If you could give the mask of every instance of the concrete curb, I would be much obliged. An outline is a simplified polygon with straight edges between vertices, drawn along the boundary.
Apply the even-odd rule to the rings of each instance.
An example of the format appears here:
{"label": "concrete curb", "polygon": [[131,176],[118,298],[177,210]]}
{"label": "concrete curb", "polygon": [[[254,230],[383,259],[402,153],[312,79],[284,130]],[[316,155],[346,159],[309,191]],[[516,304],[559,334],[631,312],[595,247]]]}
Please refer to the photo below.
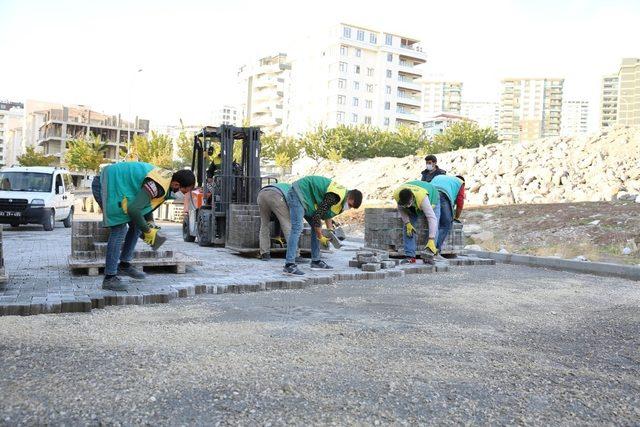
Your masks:
{"label": "concrete curb", "polygon": [[509,254],[487,251],[482,251],[468,250],[468,253],[483,258],[489,258],[498,262],[512,264],[523,265],[531,267],[539,267],[601,276],[616,277],[637,281],[640,281],[640,267],[609,263],[579,261],[547,257],[541,257],[529,255]]}

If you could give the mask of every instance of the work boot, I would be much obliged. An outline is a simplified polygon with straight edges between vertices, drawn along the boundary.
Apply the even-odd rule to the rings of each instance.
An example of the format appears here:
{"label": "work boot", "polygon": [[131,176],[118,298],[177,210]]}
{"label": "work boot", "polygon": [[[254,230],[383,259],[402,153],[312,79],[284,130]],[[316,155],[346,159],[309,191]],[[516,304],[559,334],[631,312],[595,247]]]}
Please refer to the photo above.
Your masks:
{"label": "work boot", "polygon": [[103,280],[102,287],[103,290],[120,291],[127,290],[127,285],[121,281],[121,279],[117,276],[106,276]]}
{"label": "work boot", "polygon": [[269,261],[271,258],[270,253],[264,253],[260,255],[260,259],[263,261]]}
{"label": "work boot", "polygon": [[306,258],[299,256],[295,258],[295,263],[298,264],[303,264],[310,263],[308,262],[311,261]]}
{"label": "work boot", "polygon": [[126,264],[124,265],[120,264],[118,268],[118,274],[127,276],[132,278],[136,280],[143,280],[146,278],[146,274],[143,272],[138,270],[133,266],[130,264]]}
{"label": "work boot", "polygon": [[296,264],[289,264],[284,267],[283,271],[285,275],[297,276],[301,276],[306,274],[298,269]]}
{"label": "work boot", "polygon": [[320,260],[318,261],[312,261],[310,266],[311,270],[329,270],[334,268],[330,266],[324,261]]}

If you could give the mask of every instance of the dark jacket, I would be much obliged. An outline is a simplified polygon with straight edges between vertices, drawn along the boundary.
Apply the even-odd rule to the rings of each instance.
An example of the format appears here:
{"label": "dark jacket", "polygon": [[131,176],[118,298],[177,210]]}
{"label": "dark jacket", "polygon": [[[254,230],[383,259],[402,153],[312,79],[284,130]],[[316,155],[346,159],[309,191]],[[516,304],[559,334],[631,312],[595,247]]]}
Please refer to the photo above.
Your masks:
{"label": "dark jacket", "polygon": [[437,166],[435,170],[429,171],[426,169],[422,171],[421,181],[422,180],[423,181],[429,182],[436,176],[441,175],[445,175],[446,171],[438,167]]}

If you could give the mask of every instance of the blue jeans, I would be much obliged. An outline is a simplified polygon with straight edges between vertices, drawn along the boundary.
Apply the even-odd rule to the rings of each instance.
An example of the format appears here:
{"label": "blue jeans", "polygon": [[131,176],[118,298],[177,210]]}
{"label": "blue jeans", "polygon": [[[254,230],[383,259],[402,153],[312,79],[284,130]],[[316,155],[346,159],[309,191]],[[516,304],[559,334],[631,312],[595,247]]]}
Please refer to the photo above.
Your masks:
{"label": "blue jeans", "polygon": [[440,251],[444,242],[447,238],[449,234],[453,224],[453,215],[451,203],[444,193],[440,193],[440,214],[438,220],[438,233],[436,243],[436,248]]}
{"label": "blue jeans", "polygon": [[[291,189],[287,195],[287,202],[289,207],[291,226],[291,232],[287,239],[286,264],[294,264],[298,248],[299,240],[303,230],[304,208],[295,190]],[[320,261],[320,245],[312,226],[311,235],[311,249],[312,261]]]}
{"label": "blue jeans", "polygon": [[[403,240],[404,250],[405,256],[410,257],[416,257],[417,238],[416,233],[413,233],[411,237],[407,236],[406,231],[406,225],[403,228]],[[417,213],[410,211],[408,211],[410,222],[415,228],[417,223],[418,217]],[[436,225],[440,216],[440,203],[438,203],[433,208],[436,218]],[[427,227],[426,231],[427,235],[426,236],[428,240],[429,231]],[[437,229],[435,235],[437,239]]]}
{"label": "blue jeans", "polygon": [[[110,232],[107,245],[105,271],[105,275],[116,275],[118,268],[118,261],[125,262],[130,262],[133,258],[136,244],[140,234],[140,230],[133,221],[126,224],[122,224],[110,227]],[[104,211],[102,200],[102,187],[99,175],[92,180],[92,192],[94,197],[100,208]]]}

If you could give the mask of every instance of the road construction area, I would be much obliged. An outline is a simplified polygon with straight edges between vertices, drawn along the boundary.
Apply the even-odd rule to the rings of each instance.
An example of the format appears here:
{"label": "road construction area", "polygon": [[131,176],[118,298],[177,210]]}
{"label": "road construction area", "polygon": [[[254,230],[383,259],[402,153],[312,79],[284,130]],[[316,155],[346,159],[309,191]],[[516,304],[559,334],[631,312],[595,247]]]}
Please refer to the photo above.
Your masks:
{"label": "road construction area", "polygon": [[86,313],[0,317],[0,353],[3,357],[0,378],[0,425],[37,424],[270,425],[387,424],[612,424],[631,425],[640,423],[640,288],[637,282],[509,265],[452,268],[449,272],[364,281],[342,281],[299,289],[239,294],[201,295],[160,304],[111,307]]}

